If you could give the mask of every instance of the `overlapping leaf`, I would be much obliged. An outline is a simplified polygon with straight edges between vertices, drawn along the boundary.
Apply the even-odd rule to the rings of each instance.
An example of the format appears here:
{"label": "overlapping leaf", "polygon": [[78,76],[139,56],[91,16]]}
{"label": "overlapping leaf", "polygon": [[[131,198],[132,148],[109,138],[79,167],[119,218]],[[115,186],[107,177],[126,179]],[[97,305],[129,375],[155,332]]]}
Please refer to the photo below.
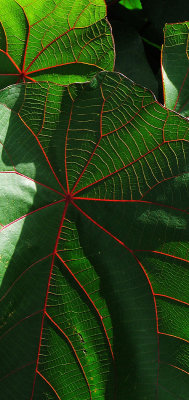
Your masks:
{"label": "overlapping leaf", "polygon": [[1,372],[0,391],[2,400],[72,399],[76,400],[173,399],[187,400],[189,387],[188,281],[189,277],[188,209],[189,121],[159,105],[150,92],[116,73],[101,73],[88,84],[79,84],[68,87],[45,83],[12,86],[0,92],[1,166],[1,224],[0,245],[2,278],[1,293]]}
{"label": "overlapping leaf", "polygon": [[114,54],[110,27],[106,19],[106,8],[104,0],[96,0],[92,1],[88,0],[32,0],[1,0],[0,5],[0,88],[4,87],[22,80],[37,81],[44,80],[51,81],[62,84],[68,84],[74,82],[83,82],[89,80],[97,72],[105,69],[112,70],[114,61]]}
{"label": "overlapping leaf", "polygon": [[158,86],[157,81],[153,72],[149,64],[145,53],[143,44],[142,39],[136,30],[132,28],[127,26],[125,22],[117,21],[113,21],[112,25],[114,36],[116,54],[115,67],[115,71],[122,73],[126,76],[131,79],[136,83],[140,84],[152,90],[154,94],[158,94]]}
{"label": "overlapping leaf", "polygon": [[168,108],[173,109],[186,117],[189,117],[189,51],[188,47],[189,29],[189,22],[183,22],[185,23],[169,24],[165,24],[164,37],[164,44],[162,50],[162,77],[163,79],[165,103]]}

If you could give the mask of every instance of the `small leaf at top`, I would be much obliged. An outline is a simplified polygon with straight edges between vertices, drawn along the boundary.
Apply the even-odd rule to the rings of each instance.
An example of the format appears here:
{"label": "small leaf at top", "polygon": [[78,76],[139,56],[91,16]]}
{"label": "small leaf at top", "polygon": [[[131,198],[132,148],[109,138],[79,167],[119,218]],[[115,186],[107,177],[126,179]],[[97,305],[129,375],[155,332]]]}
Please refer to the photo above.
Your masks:
{"label": "small leaf at top", "polygon": [[158,91],[158,86],[157,81],[151,68],[146,57],[143,44],[142,39],[136,30],[133,28],[125,25],[125,23],[121,21],[112,21],[112,26],[114,37],[116,54],[115,65],[115,71],[122,73],[135,82],[144,86],[153,91],[153,92],[157,97]]}
{"label": "small leaf at top", "polygon": [[122,1],[118,2],[126,8],[132,10],[138,9],[140,10],[142,9],[142,5],[140,0],[120,0]]}
{"label": "small leaf at top", "polygon": [[0,5],[0,88],[21,81],[38,81],[43,80],[52,81],[61,84],[67,84],[75,82],[83,82],[91,79],[93,75],[101,70],[112,70],[114,63],[114,52],[113,48],[111,30],[106,18],[106,6],[104,0],[95,0],[91,2],[90,0],[42,0],[38,1],[22,0],[1,0]]}

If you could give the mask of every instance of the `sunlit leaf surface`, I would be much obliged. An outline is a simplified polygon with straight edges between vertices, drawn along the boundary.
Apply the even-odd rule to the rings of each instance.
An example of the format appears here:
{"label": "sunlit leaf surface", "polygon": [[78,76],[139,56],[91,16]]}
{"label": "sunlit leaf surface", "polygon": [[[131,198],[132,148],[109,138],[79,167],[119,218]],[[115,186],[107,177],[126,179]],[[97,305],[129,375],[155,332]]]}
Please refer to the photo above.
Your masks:
{"label": "sunlit leaf surface", "polygon": [[43,80],[52,81],[61,84],[67,84],[75,82],[83,82],[89,80],[95,73],[105,69],[112,70],[114,61],[114,52],[112,42],[112,37],[109,24],[106,19],[106,6],[104,0],[65,0],[0,0],[0,88],[21,81],[38,81]]}
{"label": "sunlit leaf surface", "polygon": [[33,83],[14,85],[0,92],[1,193],[0,218],[1,227],[0,244],[2,285],[1,290],[1,375],[0,387],[1,400],[37,400],[41,399],[82,400],[148,400],[187,400],[189,389],[189,315],[188,311],[189,303],[189,246],[188,237],[189,215],[188,209],[189,121],[160,105],[149,91],[134,84],[120,74],[102,72],[88,84],[79,84],[68,87],[45,83]]}

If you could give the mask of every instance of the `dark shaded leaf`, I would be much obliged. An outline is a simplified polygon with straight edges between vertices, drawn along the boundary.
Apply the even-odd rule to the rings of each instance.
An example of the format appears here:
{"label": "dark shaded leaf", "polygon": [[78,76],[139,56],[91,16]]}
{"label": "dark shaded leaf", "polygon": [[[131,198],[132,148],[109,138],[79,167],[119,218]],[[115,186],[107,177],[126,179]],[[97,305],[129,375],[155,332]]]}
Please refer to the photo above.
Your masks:
{"label": "dark shaded leaf", "polygon": [[122,73],[137,83],[142,85],[150,89],[157,95],[158,90],[157,85],[157,81],[146,58],[146,57],[142,40],[140,36],[135,29],[130,27],[126,27],[124,23],[119,21],[112,21],[112,26],[115,43],[116,57],[115,70]]}
{"label": "dark shaded leaf", "polygon": [[156,43],[161,45],[163,41],[163,29],[166,23],[182,22],[183,21],[188,20],[189,10],[189,4],[188,0],[172,1],[174,0],[160,0],[156,1],[146,0],[141,0],[144,12],[150,23],[145,32],[146,36],[149,32],[149,36],[148,38]]}

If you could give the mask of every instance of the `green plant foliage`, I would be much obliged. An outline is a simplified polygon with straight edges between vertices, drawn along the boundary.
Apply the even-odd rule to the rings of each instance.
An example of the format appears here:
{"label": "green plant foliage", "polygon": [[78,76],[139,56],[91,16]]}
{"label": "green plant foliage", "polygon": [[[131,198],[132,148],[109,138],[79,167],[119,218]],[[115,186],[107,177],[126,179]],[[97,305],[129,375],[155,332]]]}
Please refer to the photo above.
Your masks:
{"label": "green plant foliage", "polygon": [[160,105],[149,91],[133,83],[120,74],[102,72],[89,83],[72,85],[68,87],[45,83],[33,83],[14,85],[0,92],[1,192],[0,221],[1,225],[0,244],[2,284],[1,289],[1,376],[0,388],[1,400],[35,400],[44,399],[105,400],[187,399],[189,387],[188,328],[188,271],[189,253],[188,234],[189,218],[188,209],[189,121]]}
{"label": "green plant foliage", "polygon": [[159,44],[162,44],[163,38],[163,29],[166,23],[175,23],[187,20],[189,13],[189,4],[188,0],[181,0],[177,1],[169,0],[160,0],[156,1],[148,0],[141,0],[143,10],[148,20],[147,28],[151,36],[149,39],[155,42],[159,40]]}
{"label": "green plant foliage", "polygon": [[75,82],[83,82],[91,79],[95,73],[105,69],[112,70],[114,62],[114,52],[112,44],[112,39],[110,27],[106,19],[106,6],[104,0],[96,0],[92,1],[86,0],[42,0],[38,1],[22,0],[1,0],[0,5],[0,88],[22,80],[27,81],[38,81],[43,80],[52,81],[61,84],[67,84]]}
{"label": "green plant foliage", "polygon": [[158,93],[158,86],[157,81],[151,68],[147,60],[142,39],[136,30],[133,28],[125,25],[124,22],[118,21],[113,21],[112,26],[114,34],[115,46],[116,54],[115,67],[115,71],[122,73],[135,82],[144,86],[152,90],[155,95],[159,94]]}
{"label": "green plant foliage", "polygon": [[121,0],[120,3],[122,5],[128,9],[132,10],[136,9],[140,9],[138,10],[142,9],[141,1],[139,0]]}
{"label": "green plant foliage", "polygon": [[165,25],[164,35],[165,35],[163,48],[162,49],[162,74],[164,89],[164,96],[165,104],[168,108],[173,109],[181,114],[186,117],[189,117],[189,51],[188,46],[189,26],[189,22],[183,22],[185,23],[169,24]]}

